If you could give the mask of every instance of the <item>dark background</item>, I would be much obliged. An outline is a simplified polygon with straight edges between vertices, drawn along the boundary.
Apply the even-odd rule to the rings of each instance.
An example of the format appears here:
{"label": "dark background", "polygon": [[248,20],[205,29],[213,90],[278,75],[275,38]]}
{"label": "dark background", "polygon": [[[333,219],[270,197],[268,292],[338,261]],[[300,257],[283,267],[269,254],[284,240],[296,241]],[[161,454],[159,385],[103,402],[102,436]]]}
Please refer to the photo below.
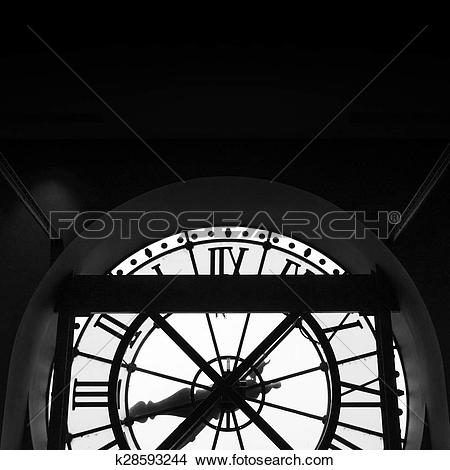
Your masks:
{"label": "dark background", "polygon": [[[173,28],[135,27],[132,32],[117,28],[93,32],[84,27],[56,29],[36,25],[32,28],[140,135],[185,179],[217,175],[246,176],[271,179],[424,27],[419,25],[392,29],[384,27],[331,31],[325,28],[312,31],[297,28],[289,37],[262,32],[243,39],[232,39],[237,32],[233,28],[219,39],[213,30],[201,33],[188,30],[174,37]],[[0,59],[0,148],[44,210],[106,210],[149,190],[178,180],[127,128],[25,25],[2,35]],[[430,25],[277,180],[320,195],[346,210],[366,210],[369,216],[380,210],[403,210],[450,139],[450,53],[446,28]],[[4,181],[0,180],[0,255],[1,265],[0,418],[2,410],[10,352],[21,316],[32,293],[49,266],[49,245],[44,235]],[[392,249],[415,280],[429,309],[438,334],[447,371],[450,377],[449,290],[450,225],[448,216],[450,175],[448,171]]]}

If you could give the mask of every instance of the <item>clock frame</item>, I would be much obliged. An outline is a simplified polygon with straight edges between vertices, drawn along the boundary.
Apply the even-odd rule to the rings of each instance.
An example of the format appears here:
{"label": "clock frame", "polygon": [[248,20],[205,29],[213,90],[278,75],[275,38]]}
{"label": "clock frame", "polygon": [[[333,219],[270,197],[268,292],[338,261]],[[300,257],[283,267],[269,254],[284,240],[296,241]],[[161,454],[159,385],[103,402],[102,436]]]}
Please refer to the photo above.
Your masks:
{"label": "clock frame", "polygon": [[[108,312],[116,315],[116,326],[121,324],[116,314],[136,312],[134,325],[150,317],[160,328],[170,328],[161,313],[166,312],[225,312],[229,314],[247,311],[253,314],[268,314],[283,311],[287,319],[296,314],[310,325],[315,321],[310,316],[328,312],[358,312],[373,329],[377,348],[369,356],[349,358],[347,362],[373,356],[377,359],[379,391],[362,384],[350,384],[339,379],[338,362],[334,359],[329,340],[320,327],[315,333],[330,360],[326,365],[330,372],[333,391],[328,412],[324,419],[324,433],[316,448],[359,448],[355,444],[336,433],[336,426],[365,431],[362,427],[339,421],[340,407],[380,407],[383,432],[377,433],[388,449],[402,448],[403,441],[400,430],[393,339],[390,315],[396,308],[395,300],[390,294],[380,273],[366,276],[346,274],[331,260],[303,243],[265,231],[226,227],[213,229],[223,234],[218,247],[209,229],[180,234],[142,249],[123,261],[111,271],[112,276],[78,276],[68,281],[61,291],[58,307],[60,314],[52,405],[50,421],[49,448],[64,448],[73,436],[67,430],[68,403],[78,404],[76,399],[93,393],[79,390],[88,383],[79,380],[71,389],[71,364],[74,357],[73,330],[76,315],[94,312]],[[239,273],[242,259],[233,256],[229,243],[242,243],[242,237],[261,248],[260,258],[265,259],[269,250],[278,249],[312,267],[302,272],[321,274],[316,276],[291,275],[292,258],[279,273],[264,273],[260,265],[256,273]],[[129,444],[120,431],[122,424],[114,412],[117,404],[116,375],[121,366],[116,353],[108,381],[96,381],[93,395],[102,397],[108,407],[114,439],[100,448],[129,448]],[[178,250],[183,250],[192,263],[193,276],[169,273],[162,275],[159,261],[172,252],[172,242]],[[208,243],[215,247],[210,250],[209,268],[214,275],[202,276],[192,258],[195,248]],[[358,390],[379,395],[379,402],[340,403],[342,385],[347,387],[347,393]],[[278,448],[291,448],[290,444],[248,407],[248,417],[269,435]],[[119,333],[105,324],[100,316],[95,322],[122,339],[117,350],[124,349],[137,332],[127,328]],[[169,437],[157,448],[177,448],[187,433]],[[190,432],[199,420],[200,408],[180,426]],[[151,268],[158,265],[154,276],[123,276],[138,271],[139,267]],[[186,352],[194,349],[179,336],[172,339]],[[231,265],[217,260],[215,252],[230,255]],[[205,360],[197,355],[197,365],[206,367]],[[146,307],[146,300],[151,291],[152,304]],[[295,244],[301,255],[291,252]],[[316,264],[307,259],[311,255],[316,258]],[[373,324],[366,320],[368,316],[373,316]],[[334,331],[327,329],[333,337],[339,330]],[[240,254],[246,248],[237,245]],[[159,247],[162,252],[154,252]]]}
{"label": "clock frame", "polygon": [[[139,232],[133,228],[125,239],[118,230],[105,239],[95,240],[83,236],[76,239],[67,247],[44,277],[28,304],[12,351],[7,386],[1,445],[6,449],[21,448],[25,424],[28,423],[33,449],[48,449],[50,432],[47,417],[48,383],[53,369],[56,346],[58,358],[63,354],[57,324],[64,335],[63,320],[57,320],[64,315],[60,302],[66,279],[78,276],[77,283],[86,282],[86,288],[90,287],[86,276],[95,275],[96,281],[115,266],[120,259],[125,259],[149,243]],[[394,301],[387,302],[387,310],[393,309],[390,317],[396,341],[394,354],[400,353],[408,389],[406,396],[409,411],[406,421],[405,449],[434,448],[447,448],[449,432],[447,413],[445,377],[442,355],[429,312],[414,282],[399,261],[375,235],[357,223],[366,235],[364,239],[333,240],[326,238],[308,240],[307,243],[333,259],[350,274],[343,276],[321,276],[317,282],[326,282],[325,277],[334,279],[328,287],[339,286],[340,278],[381,275],[388,291],[393,293]],[[228,222],[232,226],[252,226],[255,214],[262,210],[271,215],[267,228],[276,232],[282,226],[286,211],[313,211],[319,218],[328,213],[340,210],[337,206],[311,193],[290,186],[249,178],[215,177],[198,179],[182,184],[173,184],[152,190],[120,205],[113,211],[163,211],[180,214],[187,210],[196,211],[212,210],[226,212],[233,208],[240,208],[240,223]],[[361,291],[361,286],[355,290],[361,293],[359,301],[363,302],[372,289]],[[97,309],[108,308],[109,298],[105,295]],[[92,297],[90,290],[76,291],[77,296]],[[294,235],[295,240],[303,240],[302,235]],[[130,279],[137,276],[122,276]],[[386,289],[381,289],[382,298]],[[349,305],[343,307],[343,313]]]}

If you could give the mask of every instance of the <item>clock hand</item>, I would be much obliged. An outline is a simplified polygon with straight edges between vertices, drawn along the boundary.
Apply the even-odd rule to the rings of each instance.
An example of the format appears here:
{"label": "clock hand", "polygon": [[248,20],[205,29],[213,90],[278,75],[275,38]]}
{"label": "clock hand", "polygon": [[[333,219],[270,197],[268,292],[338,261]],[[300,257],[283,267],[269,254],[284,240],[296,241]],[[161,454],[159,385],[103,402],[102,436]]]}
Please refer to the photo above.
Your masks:
{"label": "clock hand", "polygon": [[[193,442],[198,434],[205,428],[207,424],[206,421],[202,421],[187,437],[179,446],[178,449],[181,449],[191,442]],[[215,407],[206,418],[207,421],[211,421],[212,418],[217,419],[221,416],[218,426],[220,429],[221,425],[221,420],[223,417],[223,411],[220,406]],[[259,396],[260,392],[256,387],[248,391],[244,389],[244,397],[254,399]],[[281,388],[281,382],[277,382],[272,384],[265,386],[265,390],[266,394],[273,388]],[[246,383],[246,386],[253,385],[256,381],[251,380],[247,381],[241,381]],[[207,391],[201,391],[206,395],[210,392]],[[230,412],[234,412],[238,409],[236,408]]]}
{"label": "clock hand", "polygon": [[150,400],[146,405],[144,401],[140,401],[130,408],[129,412],[129,416],[135,420],[142,423],[146,422],[148,418],[152,419],[156,416],[161,415],[170,415],[183,417],[187,417],[194,410],[194,404],[197,404],[203,400],[208,396],[209,391],[204,390],[200,390],[195,393],[194,403],[192,403],[191,396],[191,389],[186,387],[179,390],[167,398],[155,403]]}
{"label": "clock hand", "polygon": [[[150,401],[146,404],[142,401],[140,401],[130,408],[128,420],[145,423],[148,418],[153,419],[159,415],[168,415],[177,416],[185,418],[191,414],[195,406],[209,395],[210,391],[206,390],[198,390],[194,395],[194,400],[191,399],[191,389],[186,387],[179,390],[172,395],[158,402],[154,403]],[[281,382],[276,382],[271,384],[258,386],[257,377],[260,377],[265,367],[270,361],[261,360],[254,371],[249,374],[245,380],[240,380],[237,385],[237,389],[241,392],[244,398],[255,399],[262,393],[262,387],[267,395],[271,389],[276,389],[281,387]],[[180,444],[178,448],[181,449],[189,443],[195,440],[196,436],[204,429],[209,421],[221,418],[219,422],[220,427],[224,409],[223,406],[232,407],[232,412],[236,411],[238,408],[231,404],[218,403],[208,414],[205,418]],[[230,371],[230,362],[228,359],[227,371]]]}
{"label": "clock hand", "polygon": [[[249,375],[249,376],[252,380],[256,381],[257,373],[260,375],[261,375],[266,365],[267,365],[270,363],[270,359],[267,361],[261,360],[261,361],[257,366],[256,368],[257,372],[253,370],[251,372]],[[263,358],[264,360],[264,355]]]}
{"label": "clock hand", "polygon": [[[169,415],[182,417],[186,417],[194,410],[194,404],[197,404],[206,398],[210,392],[205,390],[200,390],[195,393],[194,403],[192,403],[190,388],[186,387],[177,391],[177,392],[167,398],[155,403],[149,401],[146,405],[144,401],[140,401],[130,408],[129,415],[134,421],[145,423],[148,418],[153,419],[159,415]],[[261,391],[260,387],[253,386],[258,383],[253,379],[240,381],[241,388],[244,392],[244,396],[254,399],[260,395]],[[218,419],[220,412],[220,404],[214,407],[207,417],[208,420],[214,419]],[[276,382],[265,386],[266,395],[273,388],[277,389],[281,387],[281,382]]]}

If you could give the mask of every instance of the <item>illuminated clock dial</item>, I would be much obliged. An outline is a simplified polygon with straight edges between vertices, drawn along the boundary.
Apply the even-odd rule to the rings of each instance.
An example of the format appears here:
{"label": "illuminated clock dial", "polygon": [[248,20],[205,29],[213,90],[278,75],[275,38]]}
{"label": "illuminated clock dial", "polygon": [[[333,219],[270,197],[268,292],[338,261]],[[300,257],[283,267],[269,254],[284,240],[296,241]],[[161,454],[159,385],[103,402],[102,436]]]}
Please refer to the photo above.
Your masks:
{"label": "illuminated clock dial", "polygon": [[[68,413],[68,448],[79,449],[122,448],[157,449],[213,390],[215,381],[144,313],[115,314],[99,312],[77,318],[72,369],[71,396]],[[311,313],[298,319],[274,348],[266,351],[265,357],[253,364],[233,385],[233,393],[237,393],[268,426],[293,448],[383,448],[375,337],[372,321],[356,312]],[[344,269],[322,253],[299,241],[263,230],[231,227],[215,227],[184,232],[146,246],[111,269],[111,275],[316,275],[343,275]],[[282,312],[260,314],[249,312],[234,313],[217,312],[168,313],[164,315],[165,322],[183,338],[221,378],[232,374],[252,351],[287,316]],[[201,424],[178,446],[187,449],[262,449],[277,448],[277,442],[229,398],[223,397],[203,416]],[[399,389],[405,389],[400,361],[396,352]],[[404,433],[407,412],[400,417]],[[406,411],[404,398],[399,400],[399,407]]]}

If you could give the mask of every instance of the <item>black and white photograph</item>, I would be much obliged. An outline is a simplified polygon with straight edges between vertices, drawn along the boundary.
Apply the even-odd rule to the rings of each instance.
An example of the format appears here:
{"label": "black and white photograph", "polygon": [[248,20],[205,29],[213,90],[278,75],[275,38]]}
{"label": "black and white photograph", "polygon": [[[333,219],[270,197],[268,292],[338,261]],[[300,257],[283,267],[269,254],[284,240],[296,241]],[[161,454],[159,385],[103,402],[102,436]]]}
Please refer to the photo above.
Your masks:
{"label": "black and white photograph", "polygon": [[[356,468],[372,456],[374,466],[410,463],[418,469],[442,452],[410,454],[402,451],[450,451],[450,218],[450,50],[446,28],[430,25],[348,27],[331,31],[324,26],[279,34],[269,28],[240,35],[236,30],[165,27],[157,25],[122,28],[57,27],[26,23],[2,32],[0,106],[0,259],[1,263],[0,420],[0,463],[26,461],[35,468],[55,468],[76,463],[104,468],[127,465],[199,468],[314,465]],[[26,450],[61,450],[57,453],[30,453]]]}

